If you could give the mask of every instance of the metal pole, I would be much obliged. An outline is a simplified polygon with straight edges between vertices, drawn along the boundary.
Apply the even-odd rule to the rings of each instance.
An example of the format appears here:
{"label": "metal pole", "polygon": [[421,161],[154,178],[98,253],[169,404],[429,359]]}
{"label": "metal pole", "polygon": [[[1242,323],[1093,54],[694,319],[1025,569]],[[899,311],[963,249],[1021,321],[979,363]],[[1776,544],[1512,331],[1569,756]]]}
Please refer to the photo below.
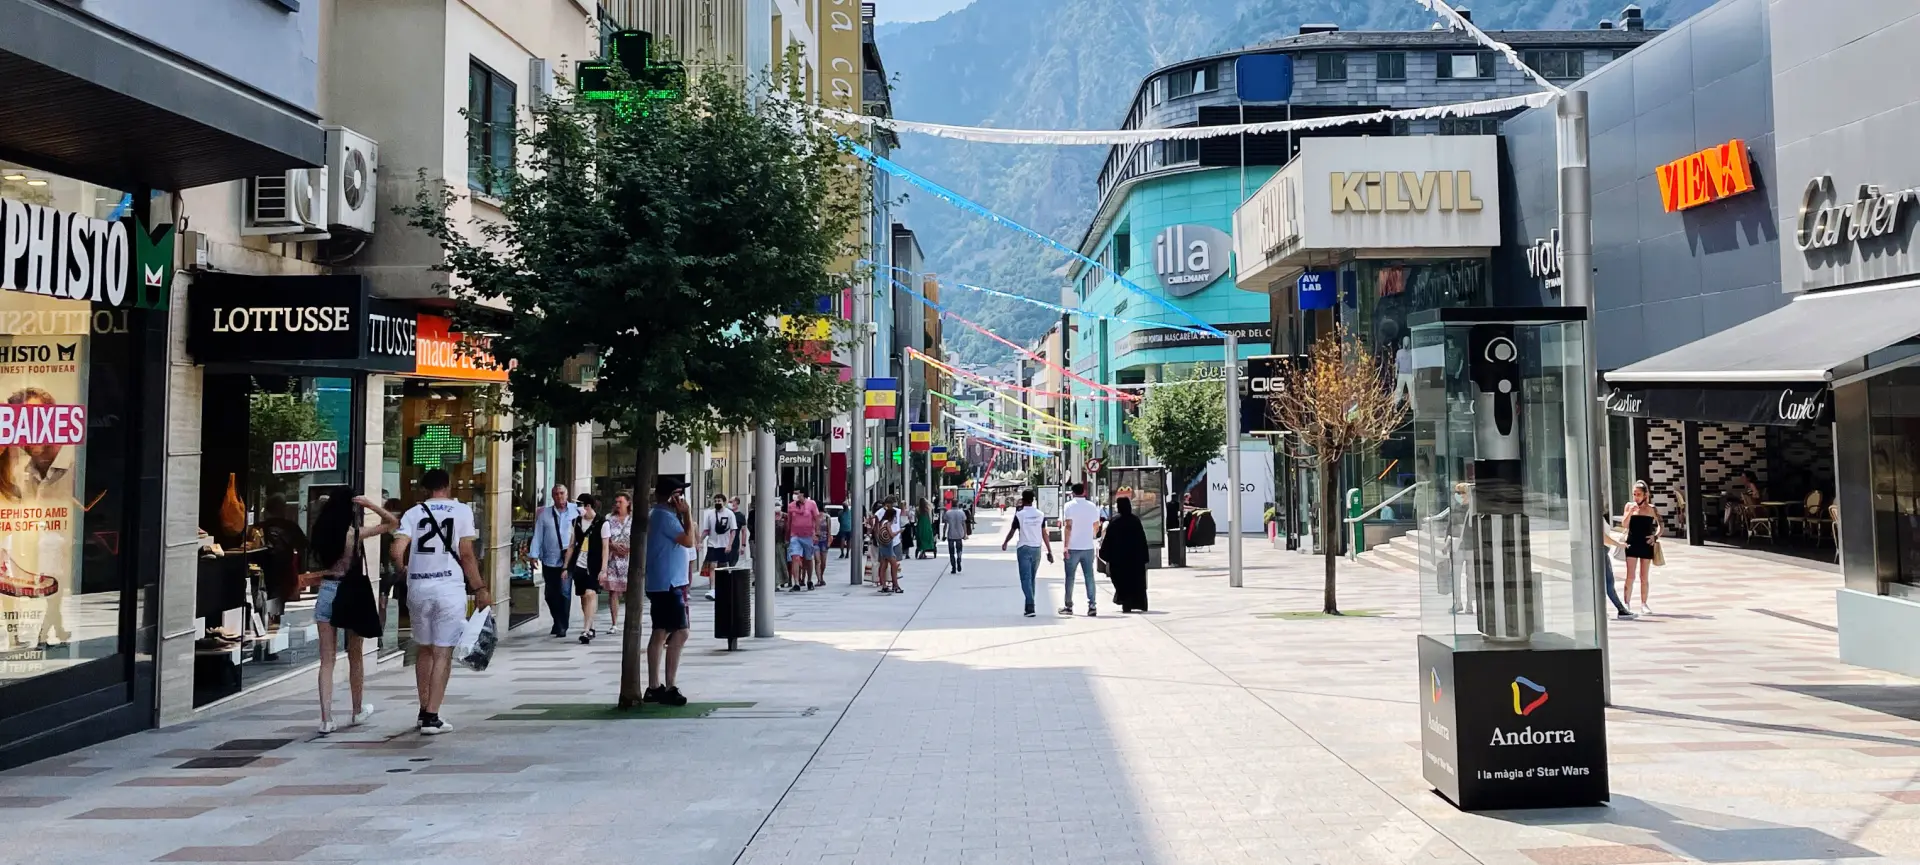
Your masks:
{"label": "metal pole", "polygon": [[[1582,90],[1563,93],[1557,100],[1558,186],[1561,220],[1560,244],[1563,305],[1584,307],[1588,314],[1582,373],[1591,385],[1598,380],[1593,326],[1595,303],[1592,260],[1592,196],[1589,165],[1588,94]],[[1603,699],[1611,706],[1610,654],[1604,577],[1606,549],[1595,537],[1590,547],[1589,569],[1593,576],[1591,606],[1595,636],[1601,650]],[[1588,484],[1584,500],[1588,512],[1583,529],[1591,534],[1604,524],[1593,503],[1599,499],[1597,485],[1601,474],[1600,449],[1605,439],[1605,418],[1599,402],[1589,399],[1584,409],[1589,425]]]}
{"label": "metal pole", "polygon": [[754,635],[758,638],[774,638],[774,599],[779,569],[784,566],[778,557],[775,540],[775,515],[778,471],[775,435],[769,427],[754,432],[755,462],[753,507],[755,579]]}
{"label": "metal pole", "polygon": [[853,586],[859,586],[863,583],[864,533],[865,516],[869,509],[866,501],[867,479],[865,456],[867,445],[865,409],[866,380],[869,374],[868,307],[871,301],[871,291],[857,285],[854,293],[852,314],[853,326],[852,345],[855,397],[851,427],[849,463],[849,506],[852,511],[853,534],[849,540],[850,579]]}
{"label": "metal pole", "polygon": [[1229,526],[1228,543],[1230,587],[1243,587],[1242,536],[1242,504],[1240,470],[1240,417],[1239,376],[1237,365],[1238,340],[1233,334],[1227,334],[1225,338],[1226,457],[1229,485],[1227,509]]}

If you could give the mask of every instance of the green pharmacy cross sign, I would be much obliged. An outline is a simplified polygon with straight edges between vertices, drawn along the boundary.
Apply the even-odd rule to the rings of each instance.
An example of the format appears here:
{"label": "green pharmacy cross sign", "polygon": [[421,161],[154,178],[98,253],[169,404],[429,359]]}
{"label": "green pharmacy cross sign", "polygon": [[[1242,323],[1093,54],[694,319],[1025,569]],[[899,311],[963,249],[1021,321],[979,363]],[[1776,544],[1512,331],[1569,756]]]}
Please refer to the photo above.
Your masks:
{"label": "green pharmacy cross sign", "polygon": [[[677,100],[684,94],[686,83],[685,69],[681,63],[670,61],[655,63],[652,58],[652,36],[646,31],[628,30],[614,33],[609,39],[608,57],[604,61],[583,63],[578,68],[577,87],[579,98],[629,103],[638,100]],[[623,70],[632,85],[624,88],[615,83],[612,71],[616,65]]]}
{"label": "green pharmacy cross sign", "polygon": [[426,469],[439,468],[464,462],[466,446],[464,441],[454,436],[451,426],[446,424],[422,424],[421,434],[410,442],[410,461],[414,466]]}

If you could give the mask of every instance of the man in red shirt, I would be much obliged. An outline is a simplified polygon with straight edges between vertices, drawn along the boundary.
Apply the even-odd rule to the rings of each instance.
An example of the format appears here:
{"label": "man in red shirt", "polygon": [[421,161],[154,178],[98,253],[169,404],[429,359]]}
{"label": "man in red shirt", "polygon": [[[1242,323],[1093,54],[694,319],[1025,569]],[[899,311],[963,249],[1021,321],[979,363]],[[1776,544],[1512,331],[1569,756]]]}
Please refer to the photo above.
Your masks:
{"label": "man in red shirt", "polygon": [[793,501],[785,508],[788,533],[787,555],[789,580],[795,592],[803,586],[810,591],[817,586],[825,587],[824,575],[811,575],[811,564],[815,555],[815,537],[821,513],[816,503],[808,498],[805,488],[795,489]]}

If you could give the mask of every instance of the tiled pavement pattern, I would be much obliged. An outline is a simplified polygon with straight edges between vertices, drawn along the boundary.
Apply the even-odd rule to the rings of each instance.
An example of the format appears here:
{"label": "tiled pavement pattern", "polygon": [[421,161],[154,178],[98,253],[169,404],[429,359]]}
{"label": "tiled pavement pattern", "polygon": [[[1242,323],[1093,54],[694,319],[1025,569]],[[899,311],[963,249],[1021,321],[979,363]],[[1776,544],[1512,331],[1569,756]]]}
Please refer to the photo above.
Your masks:
{"label": "tiled pavement pattern", "polygon": [[[1831,632],[1834,574],[1717,551],[1676,549],[1655,576],[1655,617],[1614,627],[1616,708],[1611,714],[1612,808],[1465,816],[1435,797],[1419,779],[1411,575],[1361,566],[1344,570],[1343,604],[1384,614],[1341,621],[1261,616],[1318,606],[1319,561],[1250,545],[1247,588],[1226,588],[1219,550],[1195,554],[1195,569],[1154,572],[1152,615],[1020,619],[1011,559],[986,540],[1003,522],[984,519],[969,570],[937,577],[940,562],[908,562],[904,597],[842,587],[779,599],[781,640],[747,641],[735,656],[716,651],[703,604],[684,687],[694,700],[730,704],[697,718],[610,721],[574,704],[604,703],[617,674],[617,639],[590,648],[515,634],[488,673],[457,672],[447,716],[460,730],[431,741],[400,729],[412,713],[410,670],[383,671],[374,686],[383,711],[374,727],[315,740],[307,701],[298,694],[0,774],[0,863],[112,865],[135,862],[662,863],[1470,863],[1548,865],[1679,862],[1920,862],[1920,682],[1839,665]],[[1058,566],[1046,570],[1047,609],[1059,603]]]}

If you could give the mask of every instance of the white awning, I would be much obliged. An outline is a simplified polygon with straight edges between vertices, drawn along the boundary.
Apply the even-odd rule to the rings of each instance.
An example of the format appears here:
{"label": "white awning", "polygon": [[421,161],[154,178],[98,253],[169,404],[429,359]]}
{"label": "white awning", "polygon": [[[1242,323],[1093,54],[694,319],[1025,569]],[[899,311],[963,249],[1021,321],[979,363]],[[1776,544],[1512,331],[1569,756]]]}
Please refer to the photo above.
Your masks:
{"label": "white awning", "polygon": [[1606,374],[1607,382],[1624,384],[1755,383],[1832,382],[1835,369],[1920,336],[1920,280],[1886,285],[1815,293],[1800,296],[1783,308]]}

